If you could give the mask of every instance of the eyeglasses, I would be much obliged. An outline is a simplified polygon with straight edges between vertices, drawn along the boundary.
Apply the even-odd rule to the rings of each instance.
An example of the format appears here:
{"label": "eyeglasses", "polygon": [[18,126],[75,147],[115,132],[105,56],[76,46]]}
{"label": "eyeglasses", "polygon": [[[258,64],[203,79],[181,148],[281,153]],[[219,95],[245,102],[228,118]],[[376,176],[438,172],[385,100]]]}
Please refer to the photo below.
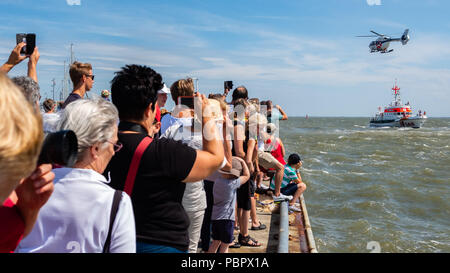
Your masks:
{"label": "eyeglasses", "polygon": [[119,142],[115,143],[114,143],[110,141],[106,141],[109,143],[113,144],[114,148],[114,152],[116,153],[121,150],[121,149],[123,146],[123,144]]}
{"label": "eyeglasses", "polygon": [[84,76],[89,77],[93,80],[94,80],[95,76],[96,75],[86,75]]}

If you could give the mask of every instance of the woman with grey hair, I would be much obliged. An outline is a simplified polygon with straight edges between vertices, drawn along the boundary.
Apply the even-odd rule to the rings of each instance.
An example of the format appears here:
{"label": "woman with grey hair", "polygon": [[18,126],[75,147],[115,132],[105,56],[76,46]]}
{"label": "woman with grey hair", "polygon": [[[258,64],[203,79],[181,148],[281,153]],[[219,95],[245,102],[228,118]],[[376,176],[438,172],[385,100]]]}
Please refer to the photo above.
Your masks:
{"label": "woman with grey hair", "polygon": [[54,193],[46,205],[40,212],[37,222],[33,230],[20,244],[17,250],[19,252],[89,252],[136,252],[135,221],[131,201],[128,195],[124,192],[116,191],[107,185],[108,182],[102,174],[113,155],[121,148],[117,135],[118,112],[113,104],[100,98],[92,100],[88,99],[80,99],[69,104],[61,114],[62,115],[56,130],[73,130],[78,137],[78,154],[77,161],[73,168],[64,168],[54,169],[55,177],[54,183],[55,187]]}
{"label": "woman with grey hair", "polygon": [[19,88],[22,92],[25,97],[30,104],[37,109],[39,109],[39,101],[41,97],[40,94],[40,88],[37,82],[32,79],[32,78],[24,76],[20,76],[12,78],[12,80]]}

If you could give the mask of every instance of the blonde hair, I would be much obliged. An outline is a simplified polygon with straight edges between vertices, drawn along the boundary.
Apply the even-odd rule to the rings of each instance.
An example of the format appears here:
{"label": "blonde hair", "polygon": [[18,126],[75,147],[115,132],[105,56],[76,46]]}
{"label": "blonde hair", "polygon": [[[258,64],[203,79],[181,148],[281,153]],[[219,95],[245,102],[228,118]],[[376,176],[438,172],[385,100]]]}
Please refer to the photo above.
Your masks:
{"label": "blonde hair", "polygon": [[85,63],[75,62],[70,66],[69,75],[70,73],[70,77],[75,87],[79,82],[80,82],[84,74],[85,75],[89,75],[89,71],[92,70],[92,65],[89,63]]}
{"label": "blonde hair", "polygon": [[16,188],[21,179],[29,176],[36,167],[38,157],[41,147],[43,138],[42,119],[40,114],[36,113],[17,86],[4,74],[0,72],[0,112],[3,119],[0,125],[0,203]]}
{"label": "blonde hair", "polygon": [[176,105],[178,104],[178,97],[183,96],[193,96],[195,90],[193,81],[190,77],[186,79],[181,79],[173,83],[170,88],[171,96]]}

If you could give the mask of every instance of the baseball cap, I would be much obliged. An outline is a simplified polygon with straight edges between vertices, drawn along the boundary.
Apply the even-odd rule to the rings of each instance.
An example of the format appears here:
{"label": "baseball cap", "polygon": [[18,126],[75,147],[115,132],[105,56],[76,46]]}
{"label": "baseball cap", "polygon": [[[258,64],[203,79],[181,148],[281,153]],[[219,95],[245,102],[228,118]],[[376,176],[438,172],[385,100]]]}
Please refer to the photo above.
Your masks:
{"label": "baseball cap", "polygon": [[162,89],[157,92],[159,94],[165,94],[163,93],[167,94],[170,94],[170,89],[164,84]]}

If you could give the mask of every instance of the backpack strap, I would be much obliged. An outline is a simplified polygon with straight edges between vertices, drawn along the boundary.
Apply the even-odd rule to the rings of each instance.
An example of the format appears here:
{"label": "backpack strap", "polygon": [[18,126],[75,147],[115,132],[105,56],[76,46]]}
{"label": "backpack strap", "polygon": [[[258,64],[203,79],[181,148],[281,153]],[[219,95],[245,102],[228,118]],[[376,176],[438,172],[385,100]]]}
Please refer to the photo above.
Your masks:
{"label": "backpack strap", "polygon": [[110,251],[110,247],[112,230],[113,226],[118,210],[119,206],[122,196],[122,191],[118,190],[115,190],[110,216],[110,221],[108,233],[103,249],[103,253],[109,253]]}
{"label": "backpack strap", "polygon": [[148,136],[147,136],[142,139],[142,140],[135,151],[130,165],[125,183],[124,190],[127,194],[131,197],[131,196],[133,189],[135,180],[141,159],[144,153],[147,148],[151,143],[154,140]]}

